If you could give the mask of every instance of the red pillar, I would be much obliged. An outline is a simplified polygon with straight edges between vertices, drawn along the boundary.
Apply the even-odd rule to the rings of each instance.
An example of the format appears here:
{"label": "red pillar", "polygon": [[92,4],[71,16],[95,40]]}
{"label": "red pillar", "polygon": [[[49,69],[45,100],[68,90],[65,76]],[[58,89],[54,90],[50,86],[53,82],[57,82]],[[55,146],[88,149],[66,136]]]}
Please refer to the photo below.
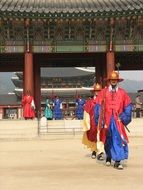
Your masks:
{"label": "red pillar", "polygon": [[114,30],[115,22],[114,18],[111,18],[110,21],[109,25],[110,23],[110,42],[107,54],[106,53],[107,67],[107,78],[114,69],[115,71],[115,55],[113,47],[114,47],[113,44],[113,36]]}
{"label": "red pillar", "polygon": [[115,71],[115,56],[114,51],[110,51],[112,52],[108,51],[106,55],[107,65],[107,78],[114,69]]}
{"label": "red pillar", "polygon": [[28,89],[29,90],[31,91],[31,95],[34,96],[34,81],[33,66],[33,54],[31,53],[26,52],[25,55],[24,70],[24,91],[25,93]]}
{"label": "red pillar", "polygon": [[36,108],[36,113],[38,118],[38,114],[41,114],[41,83],[40,70],[40,66],[37,64],[35,64],[34,67],[34,96]]}

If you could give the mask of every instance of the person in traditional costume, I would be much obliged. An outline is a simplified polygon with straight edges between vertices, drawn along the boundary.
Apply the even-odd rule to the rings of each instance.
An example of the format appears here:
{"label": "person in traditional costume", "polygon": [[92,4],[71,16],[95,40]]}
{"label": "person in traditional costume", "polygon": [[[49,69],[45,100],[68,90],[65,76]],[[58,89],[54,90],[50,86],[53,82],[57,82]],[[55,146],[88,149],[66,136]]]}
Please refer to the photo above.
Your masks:
{"label": "person in traditional costume", "polygon": [[85,100],[80,96],[82,95],[78,95],[78,98],[76,100],[76,109],[75,114],[77,119],[82,120],[83,118],[83,114],[84,110],[83,106],[84,108]]}
{"label": "person in traditional costume", "polygon": [[141,100],[141,96],[139,95],[137,95],[135,99],[135,106],[136,114],[136,118],[140,118],[141,117],[141,113],[142,105],[143,104]]}
{"label": "person in traditional costume", "polygon": [[23,94],[22,101],[23,112],[23,116],[26,120],[29,119],[34,119],[35,117],[35,105],[33,96],[32,96],[30,91],[28,90],[24,96]]}
{"label": "person in traditional costume", "polygon": [[53,116],[53,115],[50,102],[49,98],[47,98],[46,101],[45,106],[44,115],[47,119],[48,120],[52,120]]}
{"label": "person in traditional costume", "polygon": [[109,84],[108,86],[101,90],[96,100],[96,104],[94,108],[95,121],[100,127],[100,139],[104,144],[105,151],[106,155],[106,166],[110,166],[111,164],[111,160],[114,161],[114,167],[117,169],[123,169],[123,162],[120,162],[127,159],[128,159],[128,138],[126,133],[127,125],[131,122],[132,110],[132,103],[130,98],[124,89],[118,87],[118,83],[124,80],[119,77],[119,73],[113,71],[107,79],[107,80]]}
{"label": "person in traditional costume", "polygon": [[55,99],[53,101],[53,117],[55,120],[59,120],[63,119],[62,105],[62,100],[60,100],[58,96],[55,96]]}
{"label": "person in traditional costume", "polygon": [[101,147],[103,148],[98,148],[97,145],[97,128],[95,124],[94,113],[94,107],[96,103],[96,98],[98,94],[101,90],[102,88],[100,84],[96,83],[93,85],[93,89],[91,91],[93,95],[93,97],[87,100],[84,106],[84,110],[83,123],[83,132],[84,130],[82,141],[83,144],[92,151],[91,158],[95,159],[97,157],[98,160],[103,160],[104,158],[104,146]]}

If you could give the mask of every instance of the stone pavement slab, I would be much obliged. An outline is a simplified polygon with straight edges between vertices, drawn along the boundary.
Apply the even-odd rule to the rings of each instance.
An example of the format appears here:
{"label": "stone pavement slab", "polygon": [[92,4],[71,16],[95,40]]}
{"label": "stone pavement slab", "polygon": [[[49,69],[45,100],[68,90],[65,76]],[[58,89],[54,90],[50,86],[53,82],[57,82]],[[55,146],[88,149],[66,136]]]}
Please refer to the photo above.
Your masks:
{"label": "stone pavement slab", "polygon": [[123,171],[116,170],[112,167],[106,167],[103,162],[98,162],[90,158],[90,151],[83,147],[81,143],[81,136],[73,137],[69,139],[65,138],[58,140],[54,139],[48,140],[47,139],[43,140],[38,139],[26,141],[22,140],[12,141],[0,141],[0,189],[3,190],[112,190],[110,189],[119,190],[141,190],[143,187],[143,141],[143,137],[139,137],[131,136],[129,145],[130,151],[130,156],[128,162],[124,163],[125,167]]}

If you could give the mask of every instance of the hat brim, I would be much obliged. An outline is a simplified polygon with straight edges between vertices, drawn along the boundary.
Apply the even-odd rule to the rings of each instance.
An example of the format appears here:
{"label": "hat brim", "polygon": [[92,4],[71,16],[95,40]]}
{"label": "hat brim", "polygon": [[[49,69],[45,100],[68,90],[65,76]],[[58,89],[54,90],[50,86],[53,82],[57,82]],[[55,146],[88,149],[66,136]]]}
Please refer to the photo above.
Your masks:
{"label": "hat brim", "polygon": [[92,89],[89,91],[93,92],[97,91],[101,91],[101,89],[96,90],[98,89]]}
{"label": "hat brim", "polygon": [[121,82],[125,79],[120,78],[118,79],[113,79],[108,78],[104,79],[105,81],[116,80],[119,82]]}

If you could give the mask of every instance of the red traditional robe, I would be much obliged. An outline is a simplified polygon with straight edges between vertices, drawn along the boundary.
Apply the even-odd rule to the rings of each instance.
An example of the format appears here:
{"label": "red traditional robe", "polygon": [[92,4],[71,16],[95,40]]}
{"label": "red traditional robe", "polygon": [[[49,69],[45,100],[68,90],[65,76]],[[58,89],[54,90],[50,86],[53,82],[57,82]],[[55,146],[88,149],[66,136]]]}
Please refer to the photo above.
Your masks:
{"label": "red traditional robe", "polygon": [[96,146],[97,138],[97,129],[95,125],[94,112],[94,106],[96,102],[96,100],[94,99],[91,99],[87,100],[84,106],[84,116],[83,120],[84,124],[83,130],[84,132],[82,140],[82,143],[88,147],[86,148],[90,148],[92,151],[96,151],[97,149],[97,144]]}
{"label": "red traditional robe", "polygon": [[[100,140],[104,143],[105,147],[106,156],[110,158],[115,161],[120,161],[128,158],[128,138],[125,130],[125,126],[127,126],[131,121],[132,109],[132,105],[131,100],[127,93],[122,89],[117,87],[116,89],[112,89],[112,86],[109,86],[109,87],[102,90],[101,91],[98,95],[97,99],[96,100],[95,113],[96,123],[99,122],[100,115],[103,115],[103,118],[101,124],[100,136]],[[100,111],[104,110],[103,114],[101,114],[102,112]]]}
{"label": "red traditional robe", "polygon": [[35,111],[33,107],[32,106],[32,101],[34,101],[33,97],[28,95],[24,95],[26,96],[23,96],[22,102],[23,110],[23,117],[26,119],[33,119],[35,116]]}
{"label": "red traditional robe", "polygon": [[[116,89],[116,92],[112,92],[109,87],[104,89],[99,93],[97,100],[96,98],[97,105],[96,103],[97,106],[103,104],[101,103],[105,98],[104,107],[104,128],[101,129],[101,138],[102,142],[105,142],[106,138],[107,131],[110,125],[112,115],[116,123],[116,126],[119,132],[126,140],[128,142],[127,134],[126,134],[123,123],[119,121],[123,118],[125,119],[123,120],[130,120],[131,110],[131,102],[130,98],[127,94],[123,89],[119,88]],[[96,117],[98,114],[99,113],[95,113]],[[126,121],[125,122],[126,124]]]}

